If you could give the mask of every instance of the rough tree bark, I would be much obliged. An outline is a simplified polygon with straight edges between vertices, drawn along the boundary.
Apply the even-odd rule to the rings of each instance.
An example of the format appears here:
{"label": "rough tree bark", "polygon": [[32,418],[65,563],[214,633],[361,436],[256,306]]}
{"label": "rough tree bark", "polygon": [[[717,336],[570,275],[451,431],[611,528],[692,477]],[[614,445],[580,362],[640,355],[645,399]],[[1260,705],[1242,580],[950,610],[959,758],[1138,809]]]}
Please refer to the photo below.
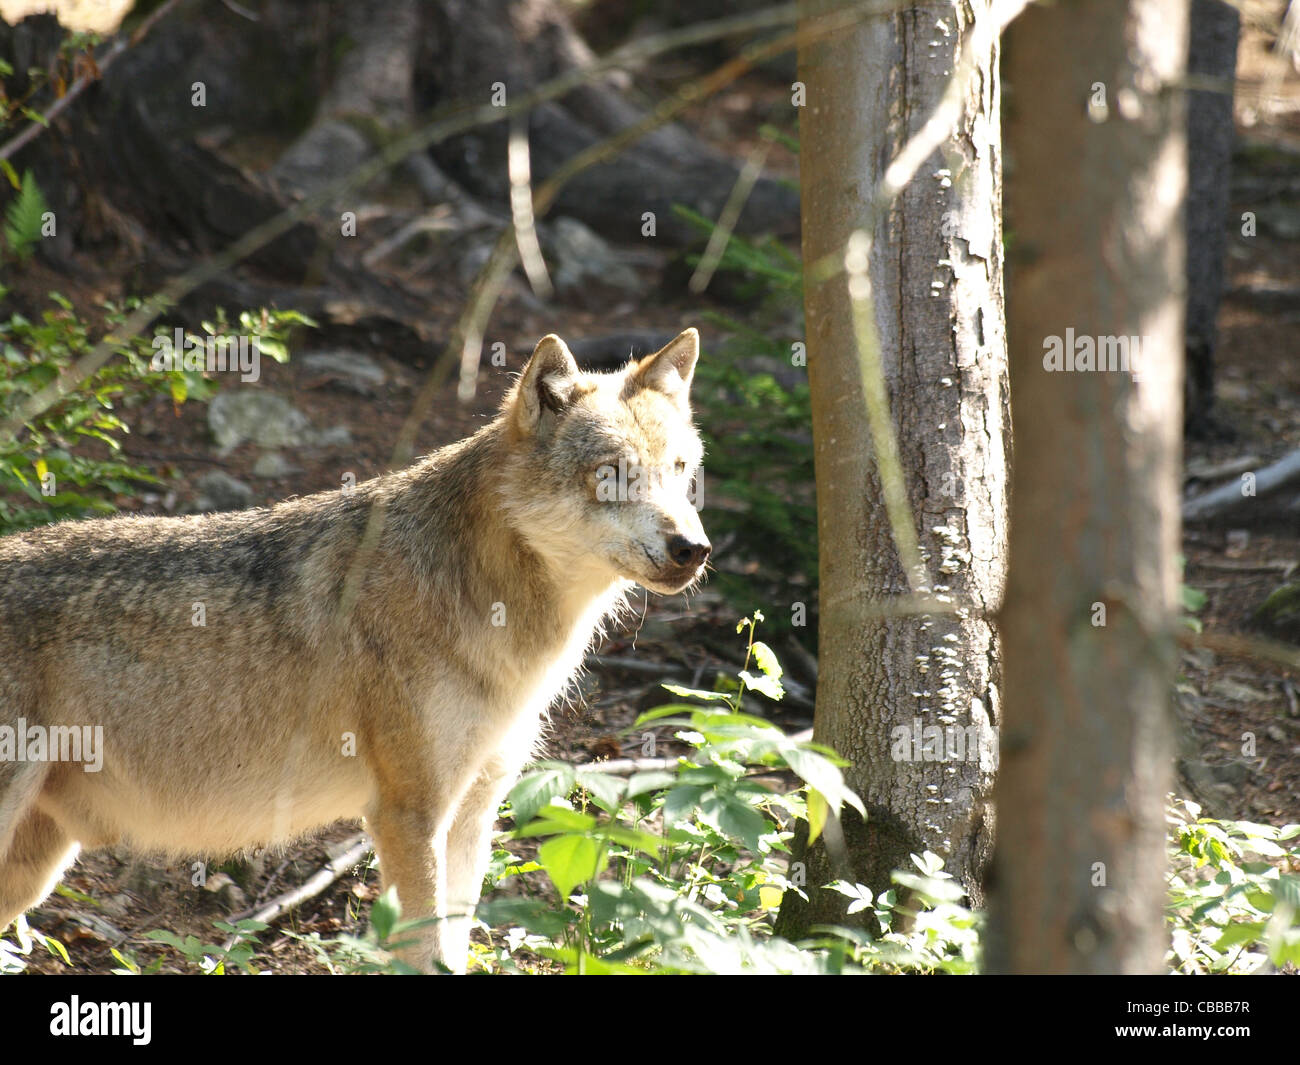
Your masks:
{"label": "rough tree bark", "polygon": [[[804,855],[810,905],[788,892],[777,930],[795,936],[817,922],[845,922],[844,899],[819,887],[839,875],[884,892],[894,869],[910,867],[909,854],[934,850],[979,902],[981,871],[991,849],[990,793],[996,753],[998,642],[990,617],[1001,597],[1009,430],[1001,283],[999,96],[995,49],[981,57],[958,124],[940,152],[929,159],[875,232],[870,272],[885,373],[907,487],[930,590],[952,603],[955,614],[885,618],[873,612],[910,591],[886,514],[868,427],[845,278],[806,278],[805,301],[819,518],[821,617],[815,735],[854,763],[845,776],[867,805],[867,823],[846,810],[842,860],[820,841]],[[930,3],[860,24],[852,31],[800,49],[799,70],[808,98],[800,114],[803,253],[806,268],[827,256],[841,260],[851,232],[871,225],[870,197],[886,163],[926,120],[941,97],[975,14],[988,18],[987,3]],[[809,16],[826,5],[809,2]]]}
{"label": "rough tree bark", "polygon": [[[1011,28],[1006,41],[1008,226],[1016,235],[1009,266],[1008,314],[1016,435],[1010,569],[1002,624],[1006,676],[997,845],[990,878],[989,968],[999,972],[1128,973],[1160,970],[1164,952],[1165,795],[1171,782],[1172,721],[1169,701],[1177,625],[1183,302],[1184,94],[1171,86],[1183,77],[1188,7],[1178,0],[1073,0],[1031,7]],[[1114,337],[1141,338],[1135,373],[1106,369],[1048,370],[1055,362]]]}

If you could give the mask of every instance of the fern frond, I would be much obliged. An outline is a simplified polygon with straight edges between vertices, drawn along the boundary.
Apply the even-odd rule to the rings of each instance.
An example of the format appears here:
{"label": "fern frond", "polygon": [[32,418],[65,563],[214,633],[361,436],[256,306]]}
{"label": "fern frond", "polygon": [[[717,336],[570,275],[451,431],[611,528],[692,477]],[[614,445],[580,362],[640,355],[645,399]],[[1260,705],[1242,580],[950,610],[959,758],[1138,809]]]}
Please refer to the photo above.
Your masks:
{"label": "fern frond", "polygon": [[6,207],[3,231],[5,242],[11,254],[21,262],[30,256],[42,234],[43,217],[48,208],[47,203],[32,173],[29,169],[23,176],[21,188],[17,196]]}

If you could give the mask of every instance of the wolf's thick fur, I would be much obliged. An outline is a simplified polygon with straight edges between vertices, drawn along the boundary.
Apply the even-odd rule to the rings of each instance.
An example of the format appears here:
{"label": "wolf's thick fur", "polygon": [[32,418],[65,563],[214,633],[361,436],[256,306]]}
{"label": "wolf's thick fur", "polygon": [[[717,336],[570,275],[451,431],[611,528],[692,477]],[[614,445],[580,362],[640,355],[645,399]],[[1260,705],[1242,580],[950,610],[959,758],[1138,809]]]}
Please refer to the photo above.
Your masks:
{"label": "wolf's thick fur", "polygon": [[[190,518],[127,518],[60,524],[0,539],[0,730],[102,725],[102,769],[92,773],[79,763],[0,757],[0,928],[42,899],[80,848],[124,843],[173,855],[218,854],[287,839],[342,817],[366,816],[386,883],[395,884],[407,916],[434,916],[412,960],[462,970],[497,806],[535,746],[546,711],[571,678],[594,634],[635,582],[662,593],[678,592],[697,578],[710,548],[687,494],[702,454],[687,402],[699,341],[690,329],[661,351],[614,374],[583,374],[559,337],[544,337],[493,423],[401,472],[261,510]],[[630,500],[609,501],[599,482],[620,461],[649,474]]]}

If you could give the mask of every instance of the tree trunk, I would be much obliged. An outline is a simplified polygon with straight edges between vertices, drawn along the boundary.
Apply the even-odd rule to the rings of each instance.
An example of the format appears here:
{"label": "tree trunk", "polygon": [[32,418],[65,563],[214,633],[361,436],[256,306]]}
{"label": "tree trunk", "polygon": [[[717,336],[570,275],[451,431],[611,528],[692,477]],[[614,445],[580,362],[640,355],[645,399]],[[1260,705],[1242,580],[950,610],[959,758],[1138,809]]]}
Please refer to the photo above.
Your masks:
{"label": "tree trunk", "polygon": [[[819,518],[821,617],[815,740],[832,746],[853,763],[846,776],[869,810],[866,823],[848,810],[841,826],[845,846],[838,856],[834,833],[803,854],[811,905],[788,892],[777,930],[795,936],[817,922],[846,922],[844,897],[818,888],[838,876],[884,891],[912,853],[936,852],[979,902],[981,871],[991,849],[990,792],[996,754],[998,643],[990,618],[1001,595],[1009,429],[1001,283],[999,97],[996,51],[978,57],[978,71],[951,139],[926,163],[875,232],[869,269],[884,367],[908,495],[931,591],[953,604],[956,613],[917,617],[878,616],[909,589],[884,506],[868,425],[845,278],[807,276],[805,292]],[[885,164],[933,112],[972,25],[968,4],[932,3],[873,20],[799,50],[799,71],[808,99],[800,115],[803,254],[806,269],[828,255],[841,262],[850,233],[872,225],[870,199]],[[979,18],[989,17],[987,3],[973,6]]]}
{"label": "tree trunk", "polygon": [[[1164,955],[1165,802],[1172,754],[1170,698],[1177,626],[1183,298],[1184,95],[1171,86],[1183,77],[1188,11],[1178,0],[1092,0],[1032,6],[1012,27],[1006,41],[1008,226],[1015,234],[1007,298],[1017,453],[1012,504],[1011,565],[1002,623],[1006,670],[1006,703],[998,799],[998,839],[990,880],[989,968],[997,972],[1124,973],[1159,971]],[[1141,338],[1132,373],[1064,361],[1106,338]]]}
{"label": "tree trunk", "polygon": [[1187,369],[1185,422],[1189,434],[1202,437],[1221,435],[1225,429],[1212,419],[1216,322],[1224,286],[1227,218],[1231,180],[1231,156],[1235,139],[1232,86],[1235,73],[1240,18],[1235,7],[1217,0],[1192,0],[1187,73],[1224,81],[1221,91],[1193,90],[1188,94],[1187,111],[1189,181],[1186,210],[1187,247],[1196,251],[1185,259],[1188,289],[1185,330]]}

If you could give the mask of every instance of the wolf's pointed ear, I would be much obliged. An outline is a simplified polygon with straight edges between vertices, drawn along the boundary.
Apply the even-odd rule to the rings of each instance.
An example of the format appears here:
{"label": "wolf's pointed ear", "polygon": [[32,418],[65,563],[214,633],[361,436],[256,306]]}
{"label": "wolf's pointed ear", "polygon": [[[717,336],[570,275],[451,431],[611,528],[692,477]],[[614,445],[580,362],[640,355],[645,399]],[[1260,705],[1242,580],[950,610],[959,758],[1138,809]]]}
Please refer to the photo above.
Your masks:
{"label": "wolf's pointed ear", "polygon": [[533,432],[547,411],[559,413],[571,402],[578,387],[581,372],[565,342],[554,334],[548,334],[539,341],[524,371],[519,385],[515,407],[515,418],[520,428],[527,432]]}
{"label": "wolf's pointed ear", "polygon": [[635,371],[635,377],[643,386],[660,391],[685,407],[699,354],[699,334],[695,328],[688,328],[662,349],[640,361]]}

